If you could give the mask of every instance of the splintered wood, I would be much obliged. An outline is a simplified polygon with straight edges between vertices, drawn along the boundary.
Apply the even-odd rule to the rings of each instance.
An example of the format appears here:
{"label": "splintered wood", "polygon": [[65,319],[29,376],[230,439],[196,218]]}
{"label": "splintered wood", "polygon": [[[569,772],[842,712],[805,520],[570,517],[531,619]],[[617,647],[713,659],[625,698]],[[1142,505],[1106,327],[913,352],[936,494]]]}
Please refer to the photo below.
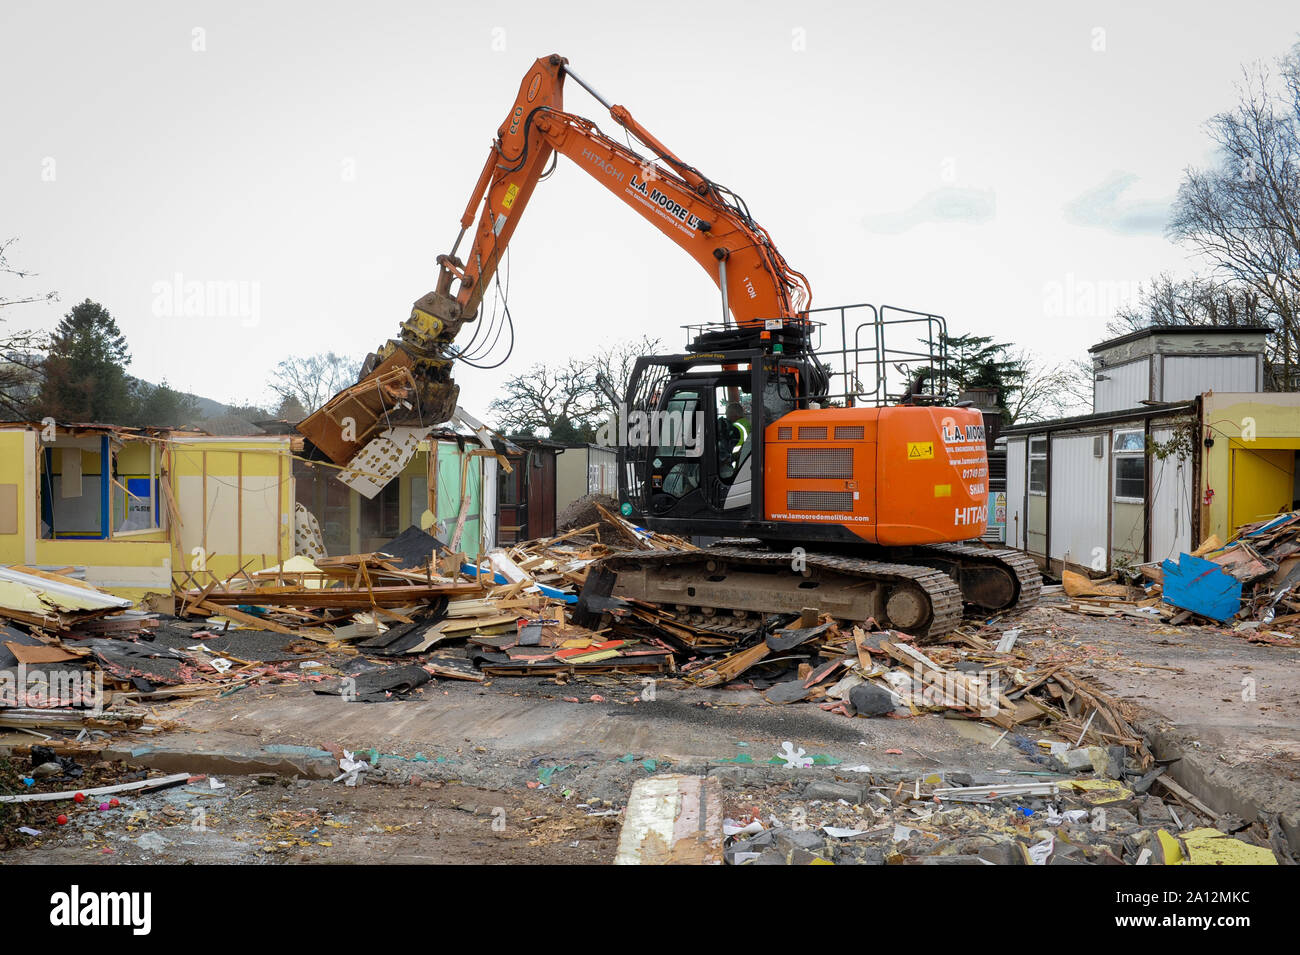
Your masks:
{"label": "splintered wood", "polygon": [[1227,626],[1251,642],[1296,647],[1300,638],[1300,512],[1292,512],[1242,527],[1227,545],[1215,534],[1199,547],[1175,560],[1138,565],[1132,570],[1141,576],[1141,585],[1118,583],[1115,575],[1097,581],[1067,570],[1063,572],[1063,588],[1070,612],[1097,617],[1123,617],[1176,626],[1191,623]]}

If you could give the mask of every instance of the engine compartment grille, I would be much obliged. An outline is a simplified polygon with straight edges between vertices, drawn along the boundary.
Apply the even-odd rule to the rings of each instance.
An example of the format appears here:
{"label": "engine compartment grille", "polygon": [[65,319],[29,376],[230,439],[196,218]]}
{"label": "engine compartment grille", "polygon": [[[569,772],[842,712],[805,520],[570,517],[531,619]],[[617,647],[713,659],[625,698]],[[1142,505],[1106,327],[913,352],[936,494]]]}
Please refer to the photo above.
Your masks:
{"label": "engine compartment grille", "polygon": [[853,478],[853,448],[792,448],[786,452],[787,478],[801,479],[837,479],[848,480]]}
{"label": "engine compartment grille", "polygon": [[790,490],[787,494],[787,511],[796,511],[848,513],[853,510],[853,491],[824,491]]}

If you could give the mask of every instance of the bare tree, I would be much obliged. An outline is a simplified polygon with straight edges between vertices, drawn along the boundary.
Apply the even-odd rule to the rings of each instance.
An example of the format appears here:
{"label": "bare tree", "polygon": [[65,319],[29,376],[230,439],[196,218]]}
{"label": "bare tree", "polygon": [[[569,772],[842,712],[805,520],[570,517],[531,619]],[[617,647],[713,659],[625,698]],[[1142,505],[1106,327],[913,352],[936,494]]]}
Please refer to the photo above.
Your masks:
{"label": "bare tree", "polygon": [[283,402],[293,398],[306,413],[313,412],[340,391],[356,383],[361,361],[352,357],[342,356],[331,351],[314,355],[290,357],[278,363],[272,379],[268,384],[271,391]]}
{"label": "bare tree", "polygon": [[295,396],[291,395],[282,398],[275,412],[275,417],[296,423],[306,417],[307,413]]}
{"label": "bare tree", "polygon": [[1048,362],[1036,357],[1025,348],[1011,352],[1009,358],[1023,372],[1016,385],[1005,398],[1006,421],[1009,425],[1086,414],[1092,410],[1092,376],[1090,367],[1083,362]]}
{"label": "bare tree", "polygon": [[1140,287],[1138,302],[1120,308],[1108,326],[1108,331],[1116,336],[1140,329],[1157,326],[1268,327],[1264,312],[1260,306],[1258,293],[1247,287],[1201,275],[1194,275],[1185,279],[1176,279],[1168,273],[1163,273]]}
{"label": "bare tree", "polygon": [[[5,329],[6,317],[0,314],[0,413],[11,418],[26,418],[31,412],[31,404],[39,391],[44,354],[49,346],[49,338],[46,333],[28,329]],[[0,275],[11,276],[21,280],[32,277],[34,273],[12,266],[8,259],[8,252],[17,240],[11,237],[0,243]],[[13,297],[0,293],[0,309],[32,303],[58,301],[57,292],[47,292]]]}
{"label": "bare tree", "polygon": [[1280,60],[1276,79],[1262,64],[1245,69],[1236,107],[1209,120],[1208,129],[1222,156],[1218,166],[1206,170],[1189,169],[1177,196],[1169,231],[1172,238],[1194,249],[1210,263],[1214,279],[1232,286],[1234,294],[1253,294],[1259,317],[1271,327],[1270,359],[1280,384],[1290,389],[1300,384],[1300,103],[1300,43]]}
{"label": "bare tree", "polygon": [[594,377],[594,383],[604,397],[614,405],[626,404],[627,385],[636,360],[639,356],[656,354],[660,349],[660,339],[648,335],[643,335],[638,339],[611,347],[595,355],[590,360]]}
{"label": "bare tree", "polygon": [[[12,237],[0,243],[0,274],[13,276],[19,279],[33,277],[36,273],[31,272],[17,268],[11,265],[7,258],[10,248],[17,242],[17,238]],[[12,298],[0,293],[0,308],[37,302],[52,302],[58,300],[57,292],[49,292],[33,294],[17,298]]]}
{"label": "bare tree", "polygon": [[541,434],[563,441],[589,441],[593,439],[602,403],[595,384],[592,360],[571,358],[564,366],[556,368],[538,364],[504,382],[504,395],[490,402],[489,410],[495,414],[498,428],[507,434],[535,436]]}
{"label": "bare tree", "polygon": [[538,364],[505,382],[503,395],[490,403],[489,409],[496,414],[497,427],[508,434],[527,435],[544,434],[561,441],[593,441],[599,425],[615,407],[624,403],[628,381],[637,357],[657,352],[660,340],[649,335],[613,346],[587,357],[571,358],[562,368]]}

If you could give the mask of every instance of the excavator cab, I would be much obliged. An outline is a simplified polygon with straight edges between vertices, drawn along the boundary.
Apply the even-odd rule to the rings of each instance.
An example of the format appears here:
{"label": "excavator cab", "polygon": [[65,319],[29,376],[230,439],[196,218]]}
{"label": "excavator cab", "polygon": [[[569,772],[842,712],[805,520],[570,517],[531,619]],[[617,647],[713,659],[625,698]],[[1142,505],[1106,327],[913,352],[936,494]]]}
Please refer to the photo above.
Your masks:
{"label": "excavator cab", "polygon": [[703,350],[668,356],[643,356],[636,362],[628,386],[628,402],[622,413],[628,426],[620,435],[622,494],[638,519],[675,533],[722,536],[736,533],[738,526],[753,528],[763,521],[761,494],[765,427],[799,406],[800,380],[808,377],[807,361],[751,348],[726,351]]}
{"label": "excavator cab", "polygon": [[[687,326],[688,351],[679,355],[643,357],[635,365],[628,392],[627,418],[649,421],[649,431],[629,427],[622,440],[624,499],[635,516],[652,528],[686,536],[751,536],[770,541],[817,539],[828,543],[892,545],[970,539],[979,519],[969,486],[952,482],[950,462],[970,456],[970,472],[986,466],[984,445],[966,441],[966,427],[982,429],[978,412],[941,408],[948,404],[945,354],[946,326],[942,316],[890,307],[860,305],[817,310],[794,319]],[[909,452],[918,457],[909,470],[895,475],[896,458]],[[881,484],[894,478],[904,484],[880,496]]]}
{"label": "excavator cab", "polygon": [[687,374],[673,381],[650,415],[653,453],[646,456],[649,485],[648,508],[653,514],[681,519],[747,517],[751,498],[754,443],[751,375],[747,372],[732,371],[713,374]]}
{"label": "excavator cab", "polygon": [[790,612],[814,605],[834,617],[875,622],[922,635],[945,633],[960,620],[963,603],[987,612],[1032,602],[1041,584],[1031,560],[1013,552],[987,549],[968,543],[985,529],[987,459],[982,415],[972,408],[953,405],[944,372],[945,324],[940,316],[900,309],[855,306],[752,327],[724,324],[688,329],[688,352],[638,358],[628,384],[620,446],[620,492],[625,516],[650,528],[707,543],[706,538],[729,538],[706,549],[617,556],[609,562],[624,596],[673,608],[690,627],[727,632],[751,625],[754,613]]}

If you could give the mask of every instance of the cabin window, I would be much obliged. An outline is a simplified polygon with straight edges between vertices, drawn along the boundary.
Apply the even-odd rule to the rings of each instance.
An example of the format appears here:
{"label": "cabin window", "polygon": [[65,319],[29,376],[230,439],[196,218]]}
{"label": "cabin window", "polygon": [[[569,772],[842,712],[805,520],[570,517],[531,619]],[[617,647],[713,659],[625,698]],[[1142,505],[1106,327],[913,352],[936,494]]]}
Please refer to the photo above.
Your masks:
{"label": "cabin window", "polygon": [[1145,500],[1146,456],[1144,431],[1135,429],[1114,432],[1113,445],[1115,463],[1114,484],[1114,496],[1116,501],[1141,503]]}
{"label": "cabin window", "polygon": [[1047,438],[1043,437],[1029,438],[1029,492],[1035,494],[1047,494]]}

